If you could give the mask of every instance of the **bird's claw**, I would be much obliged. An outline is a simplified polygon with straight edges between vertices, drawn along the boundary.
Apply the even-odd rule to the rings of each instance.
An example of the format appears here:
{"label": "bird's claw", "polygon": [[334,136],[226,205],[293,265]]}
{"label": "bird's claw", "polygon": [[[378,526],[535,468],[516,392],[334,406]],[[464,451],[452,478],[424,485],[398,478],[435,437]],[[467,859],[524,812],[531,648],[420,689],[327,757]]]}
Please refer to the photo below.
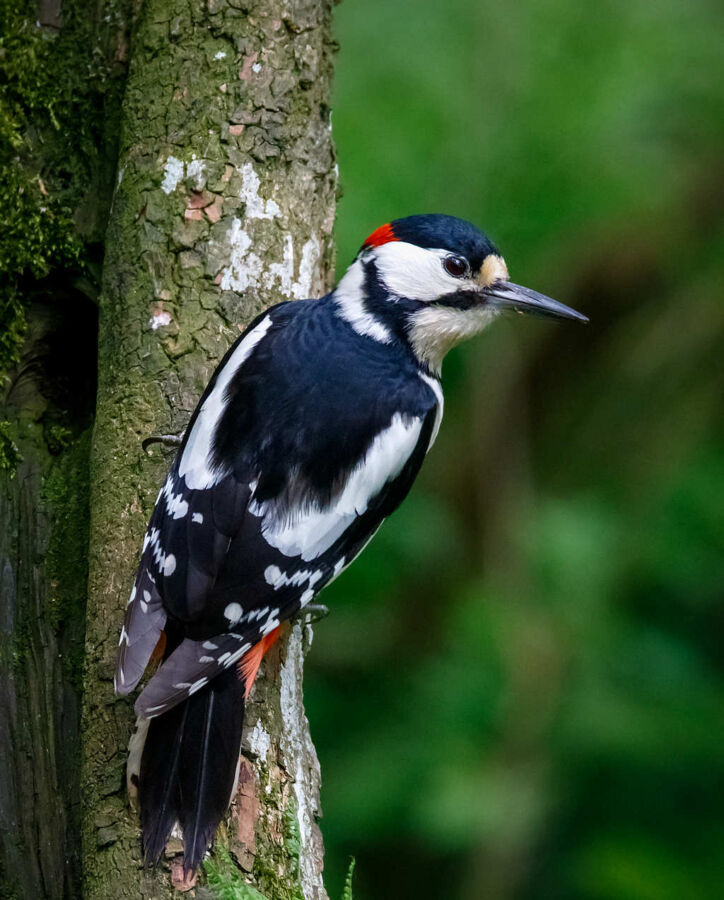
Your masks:
{"label": "bird's claw", "polygon": [[165,446],[172,447],[178,447],[182,444],[183,438],[183,434],[161,434],[157,435],[152,435],[146,438],[142,442],[142,448],[145,453],[151,445],[155,443],[160,443]]}
{"label": "bird's claw", "polygon": [[329,616],[329,610],[326,605],[318,603],[310,603],[301,609],[297,615],[305,624],[314,624]]}

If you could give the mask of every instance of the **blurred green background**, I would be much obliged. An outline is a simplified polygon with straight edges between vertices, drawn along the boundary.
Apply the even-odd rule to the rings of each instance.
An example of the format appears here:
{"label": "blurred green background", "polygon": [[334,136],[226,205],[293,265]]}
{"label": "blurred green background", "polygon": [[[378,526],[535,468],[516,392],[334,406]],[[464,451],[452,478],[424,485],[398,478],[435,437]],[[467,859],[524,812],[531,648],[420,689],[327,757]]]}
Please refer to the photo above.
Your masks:
{"label": "blurred green background", "polygon": [[340,271],[350,262],[363,238],[385,220],[418,212],[446,212],[474,220],[500,244],[514,280],[539,289],[590,315],[588,328],[513,317],[450,355],[445,365],[446,414],[441,434],[411,495],[360,559],[324,596],[333,613],[318,627],[307,670],[307,707],[321,761],[329,890],[338,897],[350,855],[356,856],[355,900],[552,898],[604,900],[710,900],[724,896],[724,627],[724,303],[722,299],[724,97],[721,6],[713,2],[474,2],[462,0],[348,0],[336,9],[337,63],[334,123],[343,192],[337,222]]}

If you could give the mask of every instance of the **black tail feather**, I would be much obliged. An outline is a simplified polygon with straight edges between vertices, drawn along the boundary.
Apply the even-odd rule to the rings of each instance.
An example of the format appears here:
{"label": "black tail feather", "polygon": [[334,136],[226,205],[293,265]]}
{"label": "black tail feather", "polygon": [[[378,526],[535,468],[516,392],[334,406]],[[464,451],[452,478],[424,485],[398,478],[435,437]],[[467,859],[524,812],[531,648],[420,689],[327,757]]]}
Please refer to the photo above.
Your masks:
{"label": "black tail feather", "polygon": [[144,860],[148,866],[157,863],[163,853],[174,823],[180,822],[184,839],[184,870],[194,871],[201,862],[229,803],[239,757],[244,707],[244,686],[232,668],[221,674],[207,686],[168,712],[151,720],[142,758],[139,789]]}

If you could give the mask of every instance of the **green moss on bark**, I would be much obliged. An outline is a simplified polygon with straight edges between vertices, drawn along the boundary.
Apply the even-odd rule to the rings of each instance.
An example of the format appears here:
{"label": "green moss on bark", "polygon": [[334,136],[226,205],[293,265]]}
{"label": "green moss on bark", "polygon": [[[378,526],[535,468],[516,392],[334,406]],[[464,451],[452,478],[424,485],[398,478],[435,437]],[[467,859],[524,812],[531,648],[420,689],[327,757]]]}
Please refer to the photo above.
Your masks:
{"label": "green moss on bark", "polygon": [[87,552],[89,536],[89,463],[91,431],[87,430],[77,440],[67,442],[61,455],[53,461],[44,482],[43,495],[50,517],[50,533],[46,564],[49,586],[46,615],[48,622],[58,635],[67,626],[76,626],[77,636],[69,645],[62,657],[62,665],[65,677],[80,695],[84,654],[83,629],[77,630],[78,623],[84,622],[86,605],[88,566]]}
{"label": "green moss on bark", "polygon": [[[87,299],[97,296],[101,248],[113,184],[120,101],[125,69],[127,0],[65,0],[61,3],[0,0],[0,201],[3,211],[0,250],[0,381],[5,405],[0,412],[0,506],[4,624],[0,654],[0,713],[4,726],[0,742],[0,778],[15,788],[0,812],[1,889],[14,882],[22,896],[65,898],[79,896],[79,715],[87,570],[89,409],[79,410],[78,397],[93,391],[95,376],[95,310]],[[72,380],[81,343],[88,350],[86,339],[92,341],[80,387]],[[72,321],[71,335],[58,343],[55,335]]]}
{"label": "green moss on bark", "polygon": [[0,472],[11,478],[14,476],[18,465],[22,457],[15,441],[14,430],[11,421],[0,421]]}
{"label": "green moss on bark", "polygon": [[[66,0],[62,7],[62,28],[59,22],[38,23],[36,7],[25,0],[0,0],[0,18],[4,24],[0,40],[0,206],[3,210],[3,228],[0,234],[0,269],[5,274],[0,290],[0,373],[7,372],[16,361],[25,330],[26,287],[28,280],[39,281],[61,268],[85,270],[87,243],[101,239],[111,184],[104,166],[118,130],[111,124],[118,101],[117,75],[124,67],[118,29],[123,13],[123,3],[107,3],[97,7],[84,0]],[[117,46],[109,56],[109,41]]]}
{"label": "green moss on bark", "polygon": [[228,853],[223,847],[218,847],[211,858],[204,863],[204,869],[209,887],[214,897],[220,900],[270,900],[270,898],[261,893],[251,885],[244,881],[241,874]]}

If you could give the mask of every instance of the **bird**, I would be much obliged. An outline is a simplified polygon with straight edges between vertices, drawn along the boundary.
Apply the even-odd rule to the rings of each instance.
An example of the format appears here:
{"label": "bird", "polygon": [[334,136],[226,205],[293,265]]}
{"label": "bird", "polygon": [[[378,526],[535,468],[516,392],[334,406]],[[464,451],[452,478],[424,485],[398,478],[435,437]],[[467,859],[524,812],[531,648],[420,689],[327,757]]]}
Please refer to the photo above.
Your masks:
{"label": "bird", "polygon": [[443,412],[441,366],[447,352],[507,311],[585,322],[587,317],[555,300],[510,281],[506,264],[493,242],[473,224],[446,214],[421,214],[390,221],[372,232],[335,288],[322,298],[281,302],[259,315],[231,346],[211,378],[189,422],[150,519],[119,642],[115,691],[126,696],[138,686],[153,656],[162,659],[134,703],[145,737],[133,777],[139,799],[143,863],[157,865],[176,824],[183,832],[185,873],[193,874],[203,860],[234,792],[245,704],[264,655],[278,637],[281,624],[296,616],[360,554],[382,523],[405,499],[439,430]]}

